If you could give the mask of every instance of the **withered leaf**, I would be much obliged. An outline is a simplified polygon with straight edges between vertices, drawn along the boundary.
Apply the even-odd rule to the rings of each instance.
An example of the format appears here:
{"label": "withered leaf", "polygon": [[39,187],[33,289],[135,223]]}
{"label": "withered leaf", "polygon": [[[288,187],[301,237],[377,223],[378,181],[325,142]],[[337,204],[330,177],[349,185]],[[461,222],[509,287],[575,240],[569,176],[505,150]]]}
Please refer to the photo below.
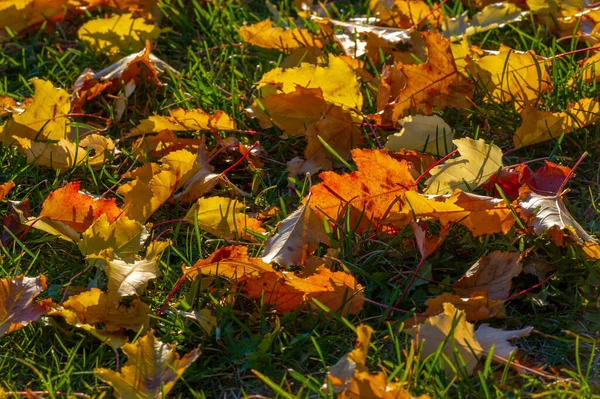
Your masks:
{"label": "withered leaf", "polygon": [[47,288],[46,279],[44,276],[32,277],[27,277],[20,275],[14,279],[8,278],[0,279],[0,336],[10,333],[38,320],[43,315],[47,313],[52,303],[51,299],[35,302],[36,297]]}

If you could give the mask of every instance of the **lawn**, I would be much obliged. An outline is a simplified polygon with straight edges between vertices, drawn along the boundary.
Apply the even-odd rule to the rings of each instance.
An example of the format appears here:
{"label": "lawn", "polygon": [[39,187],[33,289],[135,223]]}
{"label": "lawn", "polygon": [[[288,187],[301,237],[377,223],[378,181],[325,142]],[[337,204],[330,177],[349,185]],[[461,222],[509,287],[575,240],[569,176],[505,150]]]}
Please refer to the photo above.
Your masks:
{"label": "lawn", "polygon": [[[444,39],[444,22],[465,12],[472,19],[487,1],[420,2],[418,15],[414,3],[397,1],[386,32],[370,31],[366,54],[349,57],[365,37],[347,33],[347,53],[333,35],[348,32],[340,22],[375,14],[374,2],[332,1],[302,12],[299,1],[24,1],[26,9],[9,0],[0,5],[0,186],[0,215],[4,221],[0,249],[0,397],[148,397],[217,398],[245,397],[518,398],[524,397],[585,398],[600,396],[600,246],[593,235],[600,230],[600,120],[595,59],[600,13],[593,4],[573,9],[562,2],[517,1],[511,22],[473,32],[486,21],[473,22],[459,57],[460,38]],[[386,150],[387,137],[411,126],[405,116],[438,115],[452,132],[458,152],[439,125],[426,125],[430,135],[409,153]],[[455,284],[480,258],[513,253],[519,272],[494,271],[494,280],[462,295]],[[501,330],[531,329],[512,340],[506,358],[498,355],[505,340],[477,349],[473,331],[486,323]],[[80,78],[87,68],[97,72],[138,51],[138,60],[111,82],[98,77]],[[448,178],[448,164],[462,156],[449,192],[433,185]],[[285,31],[261,29],[246,36],[249,27],[267,19]],[[425,193],[437,195],[439,209],[427,210]],[[283,241],[284,220],[294,222],[292,238]],[[118,370],[131,386],[114,390]],[[460,196],[458,211],[446,203],[451,192]],[[279,238],[279,255],[269,258],[274,238]],[[392,34],[407,35],[407,41],[389,41]],[[148,50],[172,68],[148,59]],[[491,291],[505,274],[500,294]],[[469,156],[462,145],[479,146]],[[18,290],[19,282],[29,281],[29,288]],[[139,25],[127,25],[130,13]],[[87,23],[100,20],[100,31]],[[501,165],[490,166],[496,153]]]}

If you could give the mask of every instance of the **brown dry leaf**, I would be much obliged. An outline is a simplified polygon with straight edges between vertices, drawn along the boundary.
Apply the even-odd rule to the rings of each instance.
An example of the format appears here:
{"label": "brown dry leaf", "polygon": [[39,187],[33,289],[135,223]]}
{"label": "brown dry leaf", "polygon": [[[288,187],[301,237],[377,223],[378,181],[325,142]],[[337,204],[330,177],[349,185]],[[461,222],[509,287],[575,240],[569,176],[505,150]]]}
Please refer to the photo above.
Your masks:
{"label": "brown dry leaf", "polygon": [[148,23],[142,18],[136,18],[131,14],[122,14],[120,15],[115,15],[109,18],[100,18],[88,21],[81,26],[77,33],[79,39],[85,42],[96,52],[105,54],[112,60],[118,59],[119,55],[128,54],[134,52],[138,52],[143,49],[146,41],[153,41],[157,40],[163,30],[152,24]]}
{"label": "brown dry leaf", "polygon": [[182,269],[188,280],[194,280],[199,274],[210,275],[217,275],[235,280],[238,284],[243,285],[243,291],[251,298],[264,298],[265,303],[272,305],[280,312],[292,311],[303,306],[304,302],[310,302],[313,298],[318,300],[334,311],[341,311],[343,315],[348,312],[355,315],[362,310],[364,299],[362,288],[351,275],[343,272],[332,272],[324,266],[317,267],[315,271],[298,275],[285,272],[276,271],[271,265],[264,262],[259,258],[250,258],[247,254],[247,248],[242,246],[232,246],[222,248],[216,251],[207,258],[199,261],[194,266]]}
{"label": "brown dry leaf", "polygon": [[51,314],[63,316],[67,323],[76,327],[83,329],[116,349],[127,342],[126,330],[130,330],[143,333],[148,330],[150,320],[149,316],[150,310],[148,306],[135,297],[128,305],[120,304],[118,300],[110,298],[107,294],[96,288],[70,297],[58,308],[54,310]]}
{"label": "brown dry leaf", "polygon": [[122,349],[129,359],[119,372],[101,368],[95,368],[94,373],[97,377],[111,385],[115,390],[119,397],[126,399],[142,398],[153,399],[163,398],[173,387],[177,381],[185,371],[200,355],[199,350],[195,349],[181,358],[177,352],[175,342],[171,345],[163,343],[155,338],[152,329],[147,334],[134,342],[123,345]]}
{"label": "brown dry leaf", "polygon": [[519,53],[508,47],[501,45],[498,54],[486,56],[468,60],[468,69],[481,83],[489,94],[485,99],[492,98],[496,101],[503,103],[514,101],[516,111],[535,104],[542,93],[552,89],[551,77],[549,73],[550,61],[536,55],[534,51]]}
{"label": "brown dry leaf", "polygon": [[44,276],[32,277],[27,277],[20,275],[13,279],[8,278],[0,279],[0,336],[10,333],[38,320],[43,315],[47,313],[53,303],[51,299],[34,302],[36,297],[42,292],[47,289],[46,279]]}
{"label": "brown dry leaf", "polygon": [[440,156],[445,156],[451,150],[454,133],[448,124],[443,119],[436,115],[424,116],[426,115],[413,115],[398,120],[397,123],[402,126],[402,130],[389,136],[385,148],[391,151],[414,150],[431,153]]}
{"label": "brown dry leaf", "polygon": [[352,153],[353,159],[359,170],[349,174],[339,175],[333,172],[324,172],[319,175],[323,182],[312,187],[311,192],[312,197],[309,205],[315,216],[311,222],[311,231],[315,238],[325,243],[329,241],[323,230],[323,217],[330,221],[337,221],[346,217],[347,208],[349,213],[348,221],[350,226],[356,227],[357,234],[363,232],[370,228],[378,228],[386,215],[400,212],[405,194],[409,191],[415,191],[417,187],[411,172],[411,166],[407,161],[394,159],[393,155],[384,151],[355,149]]}
{"label": "brown dry leaf", "polygon": [[370,0],[369,7],[372,12],[380,21],[383,25],[398,27],[406,29],[412,29],[418,26],[418,24],[427,21],[434,28],[438,27],[442,23],[444,16],[439,9],[432,9],[424,0]]}
{"label": "brown dry leaf", "polygon": [[452,286],[455,292],[462,297],[467,297],[475,294],[479,292],[486,292],[490,300],[505,300],[509,295],[510,289],[512,285],[512,278],[520,274],[523,268],[521,261],[522,254],[518,252],[510,252],[494,251],[489,254],[478,259],[464,275],[456,282]]}
{"label": "brown dry leaf", "polygon": [[428,299],[425,303],[427,307],[426,315],[431,316],[442,313],[446,304],[450,303],[457,309],[465,312],[465,316],[467,321],[471,322],[488,319],[497,316],[504,316],[504,304],[502,300],[489,299],[486,292],[479,292],[473,294],[469,297],[464,298],[450,293],[444,293],[434,298]]}
{"label": "brown dry leaf", "polygon": [[472,108],[469,99],[474,89],[473,83],[458,72],[450,46],[450,42],[437,34],[438,33],[422,33],[428,52],[428,58],[425,63],[417,65],[405,65],[400,62],[390,67],[388,71],[383,73],[380,80],[380,87],[377,100],[378,112],[374,117],[381,124],[395,124],[398,119],[408,114],[420,113],[427,115],[431,114],[434,108],[443,109],[447,107],[454,107],[459,109]]}
{"label": "brown dry leaf", "polygon": [[219,237],[226,239],[234,239],[239,238],[252,241],[256,240],[254,236],[251,232],[261,234],[267,231],[262,226],[262,222],[254,218],[248,217],[245,213],[246,206],[242,203],[234,199],[223,197],[212,197],[208,198],[200,198],[186,215],[185,220],[193,224],[197,224],[199,228]]}
{"label": "brown dry leaf", "polygon": [[70,95],[65,90],[54,87],[51,82],[43,80],[34,77],[31,81],[34,87],[34,93],[33,100],[30,102],[22,113],[15,113],[9,121],[4,125],[0,135],[0,142],[6,145],[11,145],[16,138],[23,138],[31,140],[35,139],[40,140],[61,140],[69,137],[70,129],[68,115],[71,109]]}
{"label": "brown dry leaf", "polygon": [[143,223],[189,179],[201,167],[196,161],[197,156],[186,150],[180,150],[168,154],[160,160],[161,164],[152,163],[144,165],[132,171],[122,175],[123,178],[132,178],[133,180],[120,186],[117,191],[123,198],[123,212],[131,219]]}
{"label": "brown dry leaf", "polygon": [[424,183],[427,187],[424,193],[432,195],[439,194],[449,194],[458,189],[471,191],[483,184],[491,177],[499,172],[503,168],[503,164],[502,160],[503,156],[501,149],[497,146],[493,144],[487,144],[483,139],[475,140],[468,138],[452,140],[461,156],[454,158],[448,160],[442,164],[435,167],[430,171],[431,177]]}
{"label": "brown dry leaf", "polygon": [[544,141],[558,138],[563,134],[569,134],[579,129],[595,123],[600,119],[600,103],[592,98],[584,98],[574,103],[570,104],[565,112],[558,112],[554,113],[547,111],[543,111],[536,108],[526,108],[521,111],[522,122],[521,125],[515,133],[513,140],[515,147],[522,147],[539,143]]}
{"label": "brown dry leaf", "polygon": [[5,196],[15,187],[15,183],[11,181],[8,182],[0,185],[0,200],[4,199]]}
{"label": "brown dry leaf", "polygon": [[[445,356],[445,361],[457,365],[461,364],[463,361],[469,374],[473,372],[483,351],[480,345],[475,338],[473,324],[466,321],[465,311],[456,309],[450,302],[443,304],[443,313],[436,316],[429,317],[426,321],[412,328],[405,329],[404,331],[413,336],[414,340],[420,348],[422,354],[426,357],[436,352],[441,345],[444,344],[442,352]],[[445,368],[446,374],[450,377],[457,375],[450,364],[446,363]],[[457,358],[452,347],[456,347],[461,358]],[[453,333],[450,339],[448,339],[452,331]]]}
{"label": "brown dry leaf", "polygon": [[130,134],[129,137],[136,135],[156,132],[160,132],[164,130],[179,131],[198,131],[202,130],[219,131],[230,131],[236,129],[234,120],[222,111],[216,111],[211,115],[200,109],[190,110],[179,109],[169,110],[170,116],[163,116],[155,115],[143,120]]}
{"label": "brown dry leaf", "polygon": [[244,42],[252,44],[261,47],[271,49],[276,49],[282,51],[289,51],[305,47],[312,47],[323,48],[323,43],[319,40],[314,38],[308,30],[295,28],[293,29],[283,29],[273,25],[271,21],[267,19],[252,25],[240,27],[239,32]]}
{"label": "brown dry leaf", "polygon": [[392,213],[383,221],[397,227],[402,227],[408,224],[414,218],[425,220],[439,220],[441,224],[458,223],[469,229],[474,237],[485,235],[500,233],[506,234],[515,223],[515,218],[505,200],[457,191],[451,195],[437,196],[428,196],[413,192],[407,192],[404,205],[401,211]]}
{"label": "brown dry leaf", "polygon": [[112,223],[122,215],[123,211],[117,207],[115,199],[110,199],[96,198],[89,194],[80,191],[80,182],[70,182],[62,188],[52,191],[44,201],[40,214],[40,218],[46,218],[55,221],[61,222],[78,232],[82,232],[88,229],[97,218],[104,214],[108,221]]}
{"label": "brown dry leaf", "polygon": [[441,245],[445,239],[448,233],[450,228],[448,224],[442,224],[440,227],[440,232],[439,236],[431,235],[427,235],[427,225],[423,222],[417,222],[411,219],[410,225],[414,233],[417,246],[423,258],[424,259],[436,251]]}

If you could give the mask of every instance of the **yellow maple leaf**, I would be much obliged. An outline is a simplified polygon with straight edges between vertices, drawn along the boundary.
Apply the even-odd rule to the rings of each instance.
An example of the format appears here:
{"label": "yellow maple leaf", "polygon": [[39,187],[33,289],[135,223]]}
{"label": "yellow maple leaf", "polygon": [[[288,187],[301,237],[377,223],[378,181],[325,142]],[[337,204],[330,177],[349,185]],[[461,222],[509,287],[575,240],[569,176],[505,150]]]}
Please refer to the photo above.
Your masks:
{"label": "yellow maple leaf", "polygon": [[283,29],[273,25],[271,21],[267,19],[252,25],[243,26],[238,30],[244,42],[252,44],[261,47],[271,49],[277,49],[281,51],[287,51],[305,47],[315,47],[319,48],[323,47],[323,43],[319,40],[314,38],[308,30],[304,29]]}
{"label": "yellow maple leaf", "polygon": [[89,45],[94,51],[104,53],[112,59],[118,58],[121,55],[141,51],[144,47],[145,40],[155,41],[163,31],[155,25],[148,23],[142,18],[136,18],[131,14],[114,15],[109,18],[101,18],[89,21],[82,25],[78,31],[78,37]]}
{"label": "yellow maple leaf", "polygon": [[163,116],[155,115],[143,120],[129,136],[154,132],[160,132],[164,130],[177,131],[196,131],[203,130],[220,131],[228,131],[236,129],[234,120],[221,110],[217,111],[211,115],[200,109],[190,110],[179,109],[169,110],[170,116]]}
{"label": "yellow maple leaf", "polygon": [[46,21],[61,17],[65,13],[68,0],[4,0],[0,2],[0,37],[9,36],[6,32],[7,27],[8,28],[18,33],[28,28],[33,27]]}

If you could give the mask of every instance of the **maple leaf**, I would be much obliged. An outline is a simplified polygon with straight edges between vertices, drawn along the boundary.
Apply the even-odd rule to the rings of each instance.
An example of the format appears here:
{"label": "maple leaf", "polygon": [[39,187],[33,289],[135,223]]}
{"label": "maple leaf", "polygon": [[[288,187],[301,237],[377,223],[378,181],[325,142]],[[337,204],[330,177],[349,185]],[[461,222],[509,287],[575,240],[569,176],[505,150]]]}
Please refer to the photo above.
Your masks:
{"label": "maple leaf", "polygon": [[356,75],[346,63],[338,57],[330,54],[328,67],[324,67],[303,63],[299,67],[287,69],[277,68],[265,73],[257,84],[262,97],[275,94],[295,92],[297,86],[308,88],[320,88],[324,99],[328,102],[342,107],[349,110],[361,110],[363,99]]}
{"label": "maple leaf", "polygon": [[11,181],[8,182],[0,185],[0,200],[4,199],[5,196],[15,187],[15,183]]}
{"label": "maple leaf", "polygon": [[373,13],[384,25],[412,29],[425,19],[434,27],[439,26],[442,22],[444,17],[439,9],[432,9],[425,1],[419,0],[395,0],[391,1],[381,0],[370,0],[369,4],[369,8]]}
{"label": "maple leaf", "polygon": [[379,113],[372,117],[384,124],[394,124],[400,118],[409,113],[431,114],[434,107],[442,109],[450,106],[461,109],[472,108],[469,99],[473,91],[473,83],[458,72],[450,46],[450,42],[437,34],[424,32],[422,35],[428,51],[428,58],[425,63],[417,65],[408,65],[397,63],[381,76],[377,101]]}
{"label": "maple leaf", "polygon": [[197,223],[198,227],[211,233],[219,237],[227,239],[233,239],[237,237],[253,241],[255,240],[254,236],[245,230],[260,234],[265,232],[261,222],[256,219],[247,216],[244,212],[246,206],[239,201],[224,197],[211,197],[209,198],[200,198],[191,209],[187,213],[185,219],[189,222],[193,224]]}
{"label": "maple leaf", "polygon": [[0,142],[6,145],[10,145],[16,138],[20,138],[44,140],[59,140],[68,138],[70,131],[68,115],[71,109],[70,95],[65,90],[54,87],[51,82],[36,78],[30,79],[34,87],[34,95],[32,100],[26,107],[22,113],[15,113],[12,118],[4,125],[0,135]]}
{"label": "maple leaf", "polygon": [[321,218],[326,218],[330,221],[336,221],[345,216],[348,210],[348,225],[356,228],[357,233],[365,232],[369,227],[378,227],[384,217],[391,213],[400,212],[406,192],[417,189],[415,181],[410,172],[410,165],[407,161],[394,159],[393,155],[384,151],[355,149],[352,153],[353,159],[358,167],[358,171],[342,175],[331,172],[324,172],[319,175],[323,182],[312,187],[310,206],[316,218],[311,227],[312,234],[322,242],[329,242],[323,231]]}
{"label": "maple leaf", "polygon": [[79,39],[87,43],[94,51],[106,54],[109,58],[114,59],[123,53],[138,52],[144,48],[144,44],[146,40],[154,41],[158,38],[163,30],[152,24],[147,23],[143,18],[136,18],[131,14],[123,14],[119,15],[115,15],[109,18],[100,18],[86,22],[79,29],[77,34]]}
{"label": "maple leaf", "polygon": [[508,47],[501,45],[497,54],[467,59],[468,69],[472,75],[476,77],[489,95],[483,98],[487,100],[492,99],[502,103],[514,101],[514,108],[518,111],[525,107],[533,105],[542,93],[552,89],[551,79],[548,70],[550,61],[537,56],[534,51],[519,53]]}
{"label": "maple leaf", "polygon": [[465,298],[449,293],[444,293],[436,297],[428,299],[425,303],[427,307],[426,315],[431,316],[439,314],[444,312],[444,308],[447,304],[451,304],[457,309],[463,311],[467,321],[475,321],[487,319],[497,316],[504,316],[502,300],[488,298],[486,291],[474,293],[470,296]]}
{"label": "maple leaf", "polygon": [[414,233],[417,247],[423,258],[424,259],[436,251],[441,245],[445,239],[450,229],[449,225],[440,225],[440,232],[439,236],[431,235],[427,235],[427,225],[423,222],[417,222],[411,219],[410,225]]}
{"label": "maple leaf", "polygon": [[282,51],[287,51],[305,47],[312,47],[323,48],[323,43],[319,40],[314,38],[308,30],[304,29],[283,29],[273,25],[271,21],[267,19],[252,25],[239,27],[239,33],[244,42],[252,44],[261,47],[271,49],[276,49]]}
{"label": "maple leaf", "polygon": [[307,257],[315,251],[318,245],[318,241],[311,233],[309,229],[313,210],[308,206],[310,198],[305,200],[303,205],[278,224],[277,233],[268,239],[261,255],[262,261],[266,263],[275,262],[283,266],[298,265],[304,265]]}
{"label": "maple leaf", "polygon": [[523,268],[521,261],[522,254],[518,252],[510,252],[494,251],[489,254],[478,259],[464,275],[456,282],[452,286],[455,292],[459,295],[463,297],[474,295],[481,292],[486,292],[489,300],[504,300],[508,298],[512,282],[512,278],[520,274]]}
{"label": "maple leaf", "polygon": [[[368,369],[366,364],[369,345],[373,330],[372,328],[366,325],[360,325],[356,327],[357,340],[356,348],[339,359],[337,363],[328,369],[326,387],[331,388],[338,398],[350,398],[354,399],[367,398],[398,399],[410,399],[414,398],[409,392],[404,389],[404,384],[398,383],[388,382],[386,376],[382,371],[375,374],[371,374]],[[420,395],[417,399],[430,399],[429,395]]]}
{"label": "maple leaf", "polygon": [[150,157],[154,157],[165,156],[169,153],[183,149],[187,149],[191,152],[197,152],[205,149],[205,139],[203,135],[201,138],[186,138],[178,137],[172,130],[163,130],[154,135],[146,135],[136,140],[132,147],[133,151],[132,152],[133,155],[143,155],[147,154]]}
{"label": "maple leaf", "polygon": [[[579,75],[585,83],[591,83],[600,80],[600,63],[599,65],[600,57],[600,53],[595,53],[584,60],[580,61],[580,68]],[[572,84],[574,82],[572,80],[568,83]]]}
{"label": "maple leaf", "polygon": [[596,123],[600,118],[600,103],[593,99],[589,98],[584,98],[568,106],[567,111],[554,113],[547,111],[543,111],[536,108],[526,108],[521,111],[522,123],[515,133],[513,140],[515,147],[523,147],[559,137],[563,134],[567,134],[589,125]]}
{"label": "maple leaf", "polygon": [[83,4],[80,4],[87,9],[92,7],[105,8],[111,8],[117,10],[127,11],[137,15],[142,16],[148,19],[153,19],[157,20],[160,18],[161,14],[158,4],[158,0],[76,0]]}
{"label": "maple leaf", "polygon": [[446,225],[450,223],[458,223],[469,229],[474,237],[491,234],[501,233],[506,234],[515,223],[515,219],[510,209],[503,200],[464,192],[457,190],[452,195],[436,196],[428,196],[413,192],[407,192],[403,208],[398,212],[392,212],[383,222],[398,227],[406,226],[414,217],[423,220],[439,220],[442,225]]}
{"label": "maple leaf", "polygon": [[47,288],[46,279],[44,276],[32,277],[27,277],[20,275],[13,279],[8,278],[0,279],[0,336],[10,333],[38,320],[42,315],[46,314],[52,304],[52,300],[50,299],[34,302],[36,297]]}
{"label": "maple leaf", "polygon": [[110,298],[118,298],[135,295],[140,295],[145,289],[149,280],[154,279],[160,276],[160,272],[157,265],[161,253],[171,244],[170,241],[153,241],[147,249],[146,258],[129,262],[119,259],[109,260],[106,268],[106,272],[108,279],[108,294]]}
{"label": "maple leaf", "polygon": [[500,2],[485,6],[481,11],[475,14],[470,21],[468,11],[457,17],[445,20],[442,26],[444,37],[453,40],[461,40],[462,37],[469,36],[497,28],[502,28],[508,23],[517,22],[522,20],[529,15],[529,11],[524,11],[515,5],[507,2]]}
{"label": "maple leaf", "polygon": [[169,110],[170,117],[154,115],[142,121],[129,136],[155,132],[159,132],[164,130],[179,131],[197,131],[202,130],[219,131],[226,131],[235,130],[235,124],[234,120],[221,110],[217,111],[211,115],[200,109],[190,110],[181,109]]}
{"label": "maple leaf", "polygon": [[[443,303],[443,313],[436,316],[429,317],[425,322],[414,327],[403,330],[413,336],[423,355],[426,357],[438,351],[438,348],[443,345],[442,352],[448,360],[454,364],[463,364],[469,374],[473,372],[483,351],[475,337],[473,325],[466,321],[465,312],[457,309],[450,303]],[[454,376],[456,373],[449,363],[445,363],[445,371],[448,376]],[[457,353],[452,349],[456,347]]]}
{"label": "maple leaf", "polygon": [[449,151],[454,135],[452,129],[443,119],[436,115],[429,116],[421,115],[414,115],[403,118],[396,122],[402,126],[402,130],[389,136],[385,148],[391,151],[399,151],[403,149],[410,150],[416,150],[435,154],[439,156],[445,156]]}
{"label": "maple leaf", "polygon": [[133,180],[120,186],[117,191],[123,198],[123,211],[129,218],[143,223],[189,179],[201,166],[196,162],[196,155],[184,150],[180,150],[172,152],[160,159],[161,165],[154,163],[146,164],[130,172],[123,174],[122,178],[132,178]]}
{"label": "maple leaf", "polygon": [[490,327],[485,323],[480,325],[475,332],[475,336],[483,350],[488,354],[493,345],[494,348],[494,357],[498,356],[504,360],[508,360],[513,352],[518,349],[511,345],[507,340],[521,338],[529,335],[533,331],[533,327],[528,327],[518,330],[507,331]]}
{"label": "maple leaf", "polygon": [[163,397],[172,389],[176,382],[190,365],[201,355],[197,348],[180,358],[176,351],[176,344],[168,345],[156,339],[151,329],[148,333],[134,342],[123,345],[122,349],[129,359],[119,372],[101,368],[95,368],[94,373],[97,377],[111,385],[121,398],[127,399],[140,398],[157,399]]}
{"label": "maple leaf", "polygon": [[458,189],[471,191],[483,184],[493,175],[503,168],[502,160],[503,154],[499,147],[493,144],[487,144],[483,139],[475,140],[468,138],[453,140],[461,156],[446,161],[442,164],[435,167],[430,171],[431,176],[425,183],[426,187],[425,194],[449,194]]}
{"label": "maple leaf", "polygon": [[318,169],[332,169],[333,165],[330,152],[323,144],[322,139],[343,158],[348,159],[351,149],[361,146],[364,141],[359,124],[362,119],[338,105],[329,104],[324,97],[322,89],[318,88],[306,89],[298,85],[294,92],[270,95],[258,100],[269,117],[261,117],[260,113],[256,114],[264,128],[269,127],[274,124],[283,130],[291,136],[305,135],[308,143],[304,153],[305,162],[293,170],[297,174],[311,173]]}
{"label": "maple leaf", "polygon": [[145,48],[138,52],[122,58],[108,67],[97,72],[87,69],[75,81],[72,97],[73,109],[79,113],[85,103],[105,92],[109,94],[117,96],[115,100],[115,119],[119,120],[125,109],[125,99],[133,93],[136,87],[140,85],[142,81],[147,81],[158,87],[163,85],[157,76],[168,71],[173,74],[179,73],[169,65],[151,53],[150,41],[147,41]]}
{"label": "maple leaf", "polygon": [[149,235],[148,229],[138,222],[130,219],[124,216],[112,222],[110,222],[105,214],[98,217],[90,227],[81,234],[81,238],[78,244],[80,250],[90,264],[103,267],[107,260],[119,259],[126,262],[134,262],[138,253],[143,249],[143,244],[147,239]]}
{"label": "maple leaf", "polygon": [[46,21],[60,20],[66,12],[68,0],[5,0],[0,3],[0,38],[10,37],[6,32],[7,27],[16,32],[20,32],[40,24]]}
{"label": "maple leaf", "polygon": [[43,202],[40,217],[63,223],[78,232],[82,232],[89,228],[96,219],[98,219],[101,215],[105,215],[108,221],[113,222],[120,217],[123,211],[117,207],[115,199],[110,199],[96,198],[89,194],[79,191],[80,186],[80,182],[70,182],[63,187],[51,192]]}
{"label": "maple leaf", "polygon": [[194,280],[199,274],[210,275],[217,275],[235,280],[238,284],[243,285],[243,290],[250,298],[264,298],[265,303],[272,305],[280,312],[292,311],[302,306],[304,302],[310,302],[313,298],[318,300],[332,310],[356,314],[362,310],[364,298],[361,288],[350,274],[342,272],[333,272],[323,266],[317,267],[312,271],[297,276],[275,270],[271,265],[264,262],[259,258],[248,257],[246,247],[238,246],[223,247],[216,251],[207,258],[199,261],[190,268],[183,268],[183,272],[188,280]]}
{"label": "maple leaf", "polygon": [[111,298],[107,294],[96,288],[70,297],[58,308],[53,311],[51,315],[61,315],[68,324],[83,329],[116,349],[127,342],[126,330],[131,330],[142,333],[148,330],[150,320],[149,315],[150,311],[147,305],[135,298],[126,306]]}

